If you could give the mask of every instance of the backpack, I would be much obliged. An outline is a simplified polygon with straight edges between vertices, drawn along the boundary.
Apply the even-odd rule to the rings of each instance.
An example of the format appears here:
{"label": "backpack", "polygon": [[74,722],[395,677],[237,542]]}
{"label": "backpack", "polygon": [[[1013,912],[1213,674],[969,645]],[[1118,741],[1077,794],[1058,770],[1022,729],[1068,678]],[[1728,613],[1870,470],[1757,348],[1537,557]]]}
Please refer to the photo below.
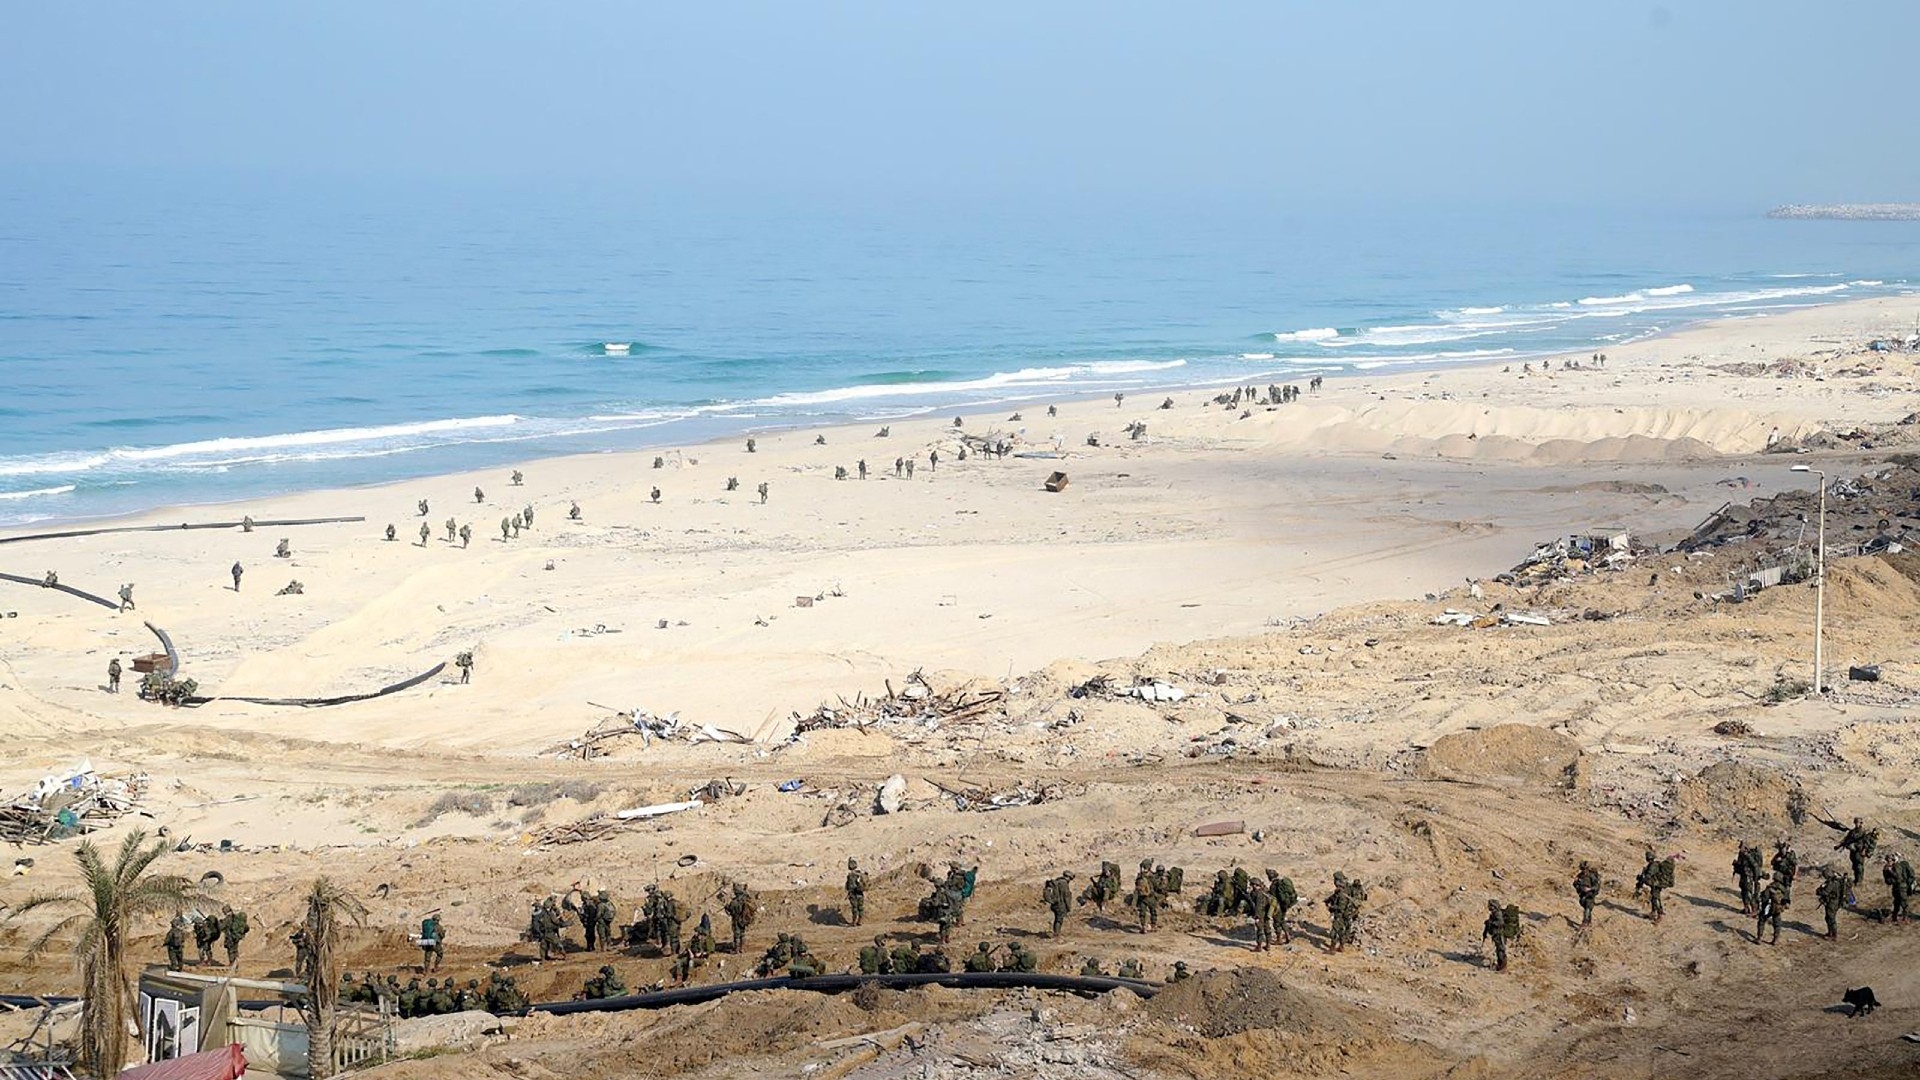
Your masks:
{"label": "backpack", "polygon": [[1517,940],[1521,932],[1521,912],[1517,905],[1511,903],[1506,905],[1501,914],[1501,932],[1503,937],[1509,941]]}
{"label": "backpack", "polygon": [[1673,859],[1669,858],[1658,861],[1655,865],[1654,883],[1663,888],[1669,888],[1674,887],[1675,875],[1675,865]]}
{"label": "backpack", "polygon": [[1184,873],[1183,868],[1176,866],[1168,869],[1167,883],[1168,891],[1176,893],[1182,891],[1184,880]]}
{"label": "backpack", "polygon": [[1283,912],[1294,906],[1298,900],[1298,895],[1294,884],[1290,878],[1282,877],[1274,884],[1273,895],[1280,908]]}
{"label": "backpack", "polygon": [[1871,857],[1877,849],[1880,833],[1877,828],[1867,832],[1861,854],[1861,859]]}

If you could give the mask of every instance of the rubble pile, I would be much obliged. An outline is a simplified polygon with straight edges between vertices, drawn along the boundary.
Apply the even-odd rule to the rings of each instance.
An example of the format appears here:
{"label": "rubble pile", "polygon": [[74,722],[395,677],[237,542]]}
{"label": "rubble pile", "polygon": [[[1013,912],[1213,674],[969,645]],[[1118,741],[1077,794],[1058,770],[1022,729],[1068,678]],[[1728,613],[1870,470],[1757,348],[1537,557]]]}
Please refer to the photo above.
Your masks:
{"label": "rubble pile", "polygon": [[1608,531],[1600,533],[1574,534],[1537,545],[1533,553],[1511,570],[1496,576],[1494,580],[1515,587],[1537,586],[1594,573],[1600,570],[1620,570],[1642,556],[1653,553],[1653,549],[1636,544],[1629,533],[1622,531]]}
{"label": "rubble pile", "polygon": [[[1912,544],[1913,531],[1920,528],[1920,470],[1905,462],[1890,464],[1862,477],[1832,479],[1827,486],[1827,533],[1830,557],[1897,551]],[[1749,545],[1753,551],[1769,552],[1792,547],[1811,547],[1815,539],[1819,502],[1817,489],[1785,492],[1777,496],[1753,499],[1743,507],[1730,502],[1710,514],[1677,548],[1688,553],[1737,545]]]}
{"label": "rubble pile", "polygon": [[860,694],[851,702],[841,696],[837,705],[823,703],[810,715],[793,714],[795,736],[812,731],[835,728],[860,728],[884,722],[914,724],[934,729],[943,724],[973,722],[998,712],[1006,693],[999,688],[975,689],[971,683],[943,690],[937,689],[919,669],[907,677],[902,688],[897,692],[887,680],[885,697],[870,699]]}
{"label": "rubble pile", "polygon": [[46,843],[107,828],[120,817],[136,808],[149,782],[145,773],[103,777],[85,759],[70,768],[42,777],[25,795],[0,801],[0,840],[13,843]]}

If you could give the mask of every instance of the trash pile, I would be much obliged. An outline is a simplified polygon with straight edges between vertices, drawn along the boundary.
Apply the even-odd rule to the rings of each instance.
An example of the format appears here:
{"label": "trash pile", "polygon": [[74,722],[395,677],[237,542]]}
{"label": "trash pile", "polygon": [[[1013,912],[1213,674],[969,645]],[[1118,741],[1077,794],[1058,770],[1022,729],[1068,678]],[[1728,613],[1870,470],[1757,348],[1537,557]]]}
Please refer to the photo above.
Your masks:
{"label": "trash pile", "polygon": [[886,697],[871,699],[859,694],[852,703],[840,696],[837,705],[822,704],[810,715],[793,714],[795,736],[817,730],[837,728],[860,728],[884,722],[916,724],[931,729],[943,724],[979,721],[994,711],[1004,699],[1006,693],[999,688],[975,689],[971,683],[946,690],[937,690],[919,669],[909,675],[899,692],[886,680]]}
{"label": "trash pile", "polygon": [[542,756],[587,760],[610,753],[617,740],[638,737],[646,749],[655,738],[694,742],[722,742],[745,743],[753,741],[748,736],[709,724],[696,724],[682,721],[676,711],[660,717],[638,708],[628,712],[617,712],[601,721],[582,735],[548,747],[542,751]]}
{"label": "trash pile", "polygon": [[0,840],[13,843],[47,843],[106,828],[137,806],[149,782],[145,773],[103,777],[85,759],[70,768],[44,776],[26,794],[0,802]]}
{"label": "trash pile", "polygon": [[1635,545],[1627,532],[1607,532],[1594,534],[1576,534],[1539,544],[1531,555],[1509,571],[1496,576],[1494,580],[1515,587],[1539,586],[1606,569],[1619,570],[1651,551]]}
{"label": "trash pile", "polygon": [[1180,687],[1166,681],[1144,677],[1136,677],[1132,686],[1119,686],[1110,675],[1100,674],[1068,689],[1068,697],[1075,699],[1084,699],[1090,697],[1117,697],[1134,698],[1142,701],[1171,703],[1180,701],[1188,696],[1188,692]]}
{"label": "trash pile", "polygon": [[[1826,528],[1830,557],[1858,554],[1895,553],[1913,544],[1914,531],[1920,528],[1920,470],[1909,464],[1890,464],[1862,477],[1832,479],[1827,485]],[[1753,499],[1742,507],[1729,502],[1716,510],[1679,543],[1678,549],[1688,553],[1734,545],[1750,545],[1758,551],[1773,551],[1791,547],[1810,547],[1815,543],[1819,509],[1818,488]]]}

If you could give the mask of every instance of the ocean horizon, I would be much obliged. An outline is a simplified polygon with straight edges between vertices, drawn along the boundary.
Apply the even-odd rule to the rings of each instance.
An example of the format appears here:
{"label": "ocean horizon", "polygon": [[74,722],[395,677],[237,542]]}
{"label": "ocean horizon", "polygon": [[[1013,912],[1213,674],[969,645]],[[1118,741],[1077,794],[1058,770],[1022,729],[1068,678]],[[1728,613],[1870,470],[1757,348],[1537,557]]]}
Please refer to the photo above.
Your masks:
{"label": "ocean horizon", "polygon": [[1769,221],[1764,209],[1329,209],[1247,199],[1202,207],[1107,199],[1079,208],[770,206],[742,199],[644,201],[600,193],[553,199],[507,189],[469,191],[34,175],[0,190],[0,525],[70,520],[483,468],[568,453],[684,445],[759,429],[891,419],[1081,395],[1357,376],[1604,350],[1693,323],[1912,291],[1920,222]]}

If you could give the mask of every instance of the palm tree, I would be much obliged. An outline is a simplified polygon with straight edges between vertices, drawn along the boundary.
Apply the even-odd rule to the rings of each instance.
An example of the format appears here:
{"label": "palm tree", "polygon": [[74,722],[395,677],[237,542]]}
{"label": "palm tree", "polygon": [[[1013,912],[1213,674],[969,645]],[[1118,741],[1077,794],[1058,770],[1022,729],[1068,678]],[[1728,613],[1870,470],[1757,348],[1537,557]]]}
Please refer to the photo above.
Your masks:
{"label": "palm tree", "polygon": [[164,838],[147,847],[145,831],[136,830],[125,837],[110,868],[91,841],[82,841],[73,855],[82,872],[82,891],[34,895],[12,912],[15,917],[43,907],[72,911],[33,941],[26,955],[30,961],[46,951],[56,937],[75,932],[73,952],[82,980],[81,1061],[98,1076],[114,1076],[125,1062],[134,994],[127,946],[136,920],[179,911],[202,897],[197,887],[182,876],[149,874],[152,864],[171,848]]}
{"label": "palm tree", "polygon": [[307,899],[307,911],[303,926],[308,942],[304,969],[297,973],[309,991],[300,1007],[309,1029],[310,1076],[322,1079],[334,1075],[334,1042],[340,975],[339,953],[348,925],[363,926],[368,913],[365,905],[325,877],[314,880]]}

